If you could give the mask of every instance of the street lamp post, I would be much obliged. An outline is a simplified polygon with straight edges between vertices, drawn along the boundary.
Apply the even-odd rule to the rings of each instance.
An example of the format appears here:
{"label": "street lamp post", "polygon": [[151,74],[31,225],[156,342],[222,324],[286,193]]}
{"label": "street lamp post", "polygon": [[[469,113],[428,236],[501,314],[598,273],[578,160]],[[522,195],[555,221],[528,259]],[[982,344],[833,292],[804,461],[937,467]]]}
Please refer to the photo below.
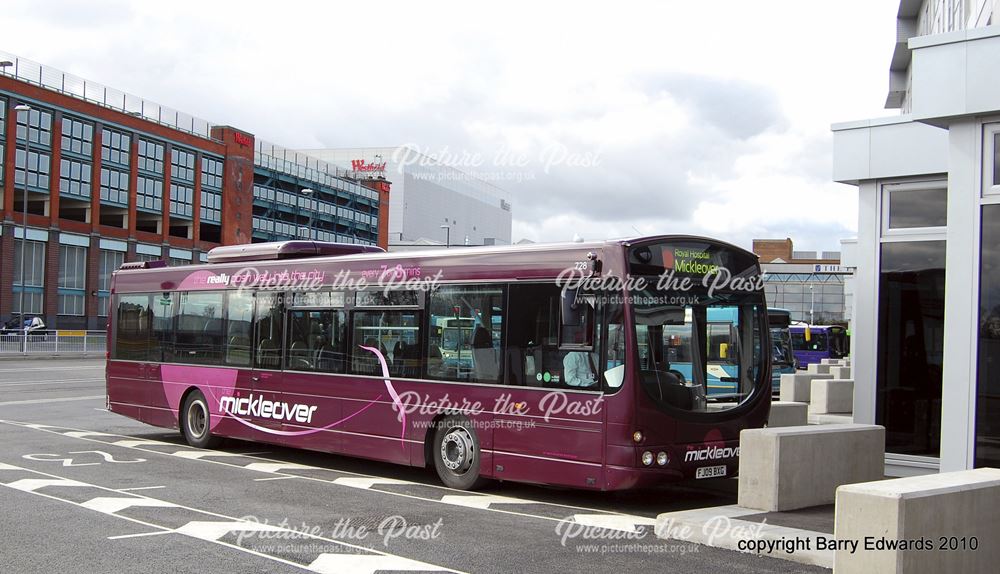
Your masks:
{"label": "street lamp post", "polygon": [[20,277],[21,289],[19,293],[19,310],[21,327],[24,328],[25,310],[24,303],[25,279],[26,244],[27,240],[27,215],[28,179],[30,159],[30,115],[31,107],[25,104],[19,104],[15,108],[20,124],[21,114],[24,113],[25,142],[24,186],[22,200],[22,234],[20,252],[21,256],[19,273]]}
{"label": "street lamp post", "polygon": [[[311,239],[311,234],[312,216],[313,210],[309,208],[308,213],[308,222],[306,228],[307,239]],[[299,191],[308,199],[313,195],[315,191],[309,188],[304,188]]]}
{"label": "street lamp post", "polygon": [[809,285],[810,291],[810,325],[814,324],[814,285]]}
{"label": "street lamp post", "polygon": [[446,230],[446,248],[450,248],[450,225],[441,225],[440,228]]}

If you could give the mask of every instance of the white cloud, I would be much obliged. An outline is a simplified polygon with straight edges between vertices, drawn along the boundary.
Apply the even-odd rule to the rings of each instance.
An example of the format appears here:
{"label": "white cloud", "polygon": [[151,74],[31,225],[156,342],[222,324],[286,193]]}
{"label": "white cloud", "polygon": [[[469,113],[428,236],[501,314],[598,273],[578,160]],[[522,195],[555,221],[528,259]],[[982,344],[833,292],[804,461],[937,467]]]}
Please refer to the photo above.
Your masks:
{"label": "white cloud", "polygon": [[[536,175],[534,180],[503,185],[514,199],[514,238],[567,239],[576,233],[588,238],[645,233],[705,232],[747,245],[753,236],[792,236],[802,248],[835,249],[856,224],[856,200],[851,188],[830,184],[831,122],[882,115],[898,1],[848,0],[820,3],[791,0],[694,2],[577,3],[507,2],[502,4],[385,2],[378,3],[177,1],[169,3],[8,1],[3,49],[217,122],[235,125],[288,147],[353,147],[413,142],[433,150],[445,147],[493,158],[504,151],[526,156],[530,163],[515,168]],[[599,160],[547,167],[544,155],[554,150]]]}

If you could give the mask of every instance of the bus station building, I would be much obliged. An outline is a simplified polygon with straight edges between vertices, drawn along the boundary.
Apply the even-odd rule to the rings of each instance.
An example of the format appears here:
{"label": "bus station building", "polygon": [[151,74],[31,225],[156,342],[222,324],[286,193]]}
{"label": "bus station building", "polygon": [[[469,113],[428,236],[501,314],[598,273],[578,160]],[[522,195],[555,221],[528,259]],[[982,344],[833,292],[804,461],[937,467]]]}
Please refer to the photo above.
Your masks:
{"label": "bus station building", "polygon": [[834,124],[833,180],[858,187],[859,209],[852,342],[855,385],[854,422],[885,425],[887,473],[897,475],[953,471],[987,466],[1000,468],[1000,75],[1000,25],[1000,3],[995,0],[902,0],[899,4],[885,107],[901,111],[897,116]]}

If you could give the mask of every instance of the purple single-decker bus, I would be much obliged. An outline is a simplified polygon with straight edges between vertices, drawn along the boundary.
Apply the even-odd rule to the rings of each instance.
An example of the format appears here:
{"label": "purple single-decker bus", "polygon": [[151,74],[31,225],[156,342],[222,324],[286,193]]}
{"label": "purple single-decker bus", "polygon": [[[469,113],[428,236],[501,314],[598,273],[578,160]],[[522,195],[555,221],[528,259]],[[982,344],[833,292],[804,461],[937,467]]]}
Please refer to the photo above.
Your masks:
{"label": "purple single-decker bus", "polygon": [[[761,271],[755,255],[726,243],[698,237],[657,236],[604,242],[455,249],[397,253],[356,245],[295,241],[220,247],[210,251],[207,264],[171,267],[159,262],[127,263],[113,275],[106,377],[109,410],[156,426],[179,429],[190,445],[208,449],[227,437],[432,468],[447,486],[469,490],[490,479],[616,491],[686,478],[730,477],[738,468],[740,430],[766,425],[771,401],[769,334]],[[729,380],[734,391],[718,397],[707,392],[711,348],[706,311],[714,306],[737,309],[727,353],[740,361]],[[670,364],[671,335],[689,329],[691,376],[680,379]]]}
{"label": "purple single-decker bus", "polygon": [[837,325],[827,326],[816,326],[797,324],[793,324],[789,328],[793,352],[798,369],[804,369],[813,363],[819,363],[824,359],[837,359],[845,357],[849,354],[849,346],[846,328]]}

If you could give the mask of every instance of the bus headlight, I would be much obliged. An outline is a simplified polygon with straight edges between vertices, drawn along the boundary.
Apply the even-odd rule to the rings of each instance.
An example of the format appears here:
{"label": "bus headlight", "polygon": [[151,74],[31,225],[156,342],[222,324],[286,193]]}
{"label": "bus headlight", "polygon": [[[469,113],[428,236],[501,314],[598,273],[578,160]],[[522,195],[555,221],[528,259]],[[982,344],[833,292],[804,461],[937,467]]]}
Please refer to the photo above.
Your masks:
{"label": "bus headlight", "polygon": [[669,462],[669,455],[665,452],[659,452],[656,457],[656,461],[658,465],[663,466],[667,465]]}
{"label": "bus headlight", "polygon": [[654,458],[653,454],[649,451],[645,451],[642,455],[642,461],[643,465],[648,466],[652,465]]}
{"label": "bus headlight", "polygon": [[632,438],[635,443],[639,443],[643,441],[644,436],[642,432],[637,430],[633,433]]}

